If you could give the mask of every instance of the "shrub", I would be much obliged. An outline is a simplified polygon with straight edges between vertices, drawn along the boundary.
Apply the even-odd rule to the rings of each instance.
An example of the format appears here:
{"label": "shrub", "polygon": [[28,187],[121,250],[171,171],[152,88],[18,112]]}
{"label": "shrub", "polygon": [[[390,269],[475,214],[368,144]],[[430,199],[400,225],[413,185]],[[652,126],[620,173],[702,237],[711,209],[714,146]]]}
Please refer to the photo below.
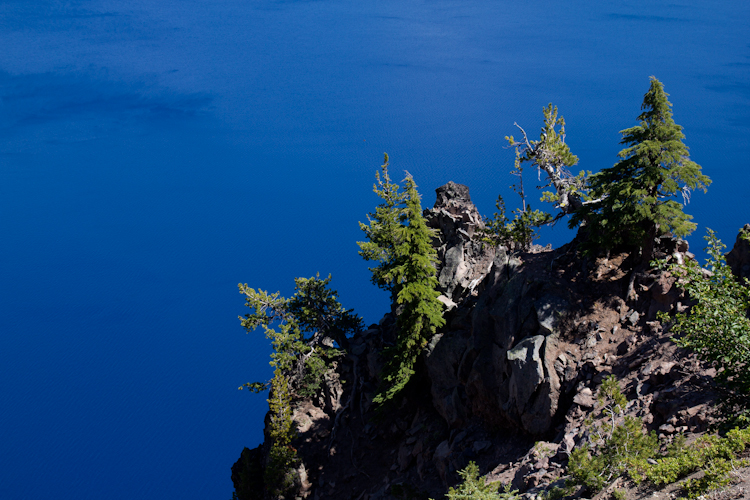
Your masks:
{"label": "shrub", "polygon": [[527,251],[535,239],[539,237],[538,228],[553,221],[550,214],[539,210],[532,210],[527,205],[524,210],[519,208],[513,211],[513,220],[509,220],[505,213],[505,204],[502,196],[498,196],[496,204],[498,211],[494,214],[492,219],[485,219],[484,241],[494,245],[502,245],[512,250],[515,249]]}
{"label": "shrub", "polygon": [[672,483],[702,469],[704,474],[701,478],[691,479],[685,482],[683,487],[688,499],[696,498],[704,493],[724,487],[730,482],[729,472],[740,465],[746,465],[746,461],[737,460],[737,455],[743,451],[750,443],[750,428],[741,430],[737,429],[730,430],[725,437],[710,435],[702,436],[689,446],[679,445],[668,450],[667,455],[657,460],[655,464],[649,464],[641,470],[642,477],[659,487]]}
{"label": "shrub", "polygon": [[511,490],[510,484],[505,485],[502,492],[498,491],[498,482],[485,484],[485,477],[479,475],[479,469],[475,462],[471,461],[464,470],[457,471],[464,481],[456,487],[451,487],[446,497],[450,500],[519,500],[518,490]]}
{"label": "shrub", "polygon": [[584,486],[593,492],[597,492],[616,478],[626,474],[632,469],[643,467],[647,459],[653,457],[658,449],[658,439],[655,433],[644,434],[641,421],[633,417],[626,416],[621,424],[615,426],[611,434],[605,437],[603,446],[590,448],[582,447],[577,448],[571,453],[568,466],[570,475],[575,482]]}
{"label": "shrub", "polygon": [[543,491],[539,496],[539,500],[559,500],[574,493],[576,488],[574,484],[566,484],[566,486],[562,487],[555,485],[548,489]]}
{"label": "shrub", "polygon": [[569,458],[568,471],[574,483],[583,485],[592,492],[597,492],[614,479],[625,474],[634,468],[641,468],[646,464],[648,459],[655,455],[659,446],[658,439],[655,433],[645,434],[640,420],[623,414],[627,402],[619,387],[616,377],[611,375],[603,380],[599,390],[598,400],[602,407],[596,415],[596,419],[592,417],[588,431],[591,436],[588,443],[573,450]]}
{"label": "shrub", "polygon": [[[725,247],[712,230],[708,229],[706,238],[708,245],[706,267],[712,272],[707,276],[698,264],[692,260],[682,265],[674,264],[669,268],[672,273],[681,277],[677,284],[696,302],[687,313],[679,313],[675,316],[670,329],[677,344],[695,351],[701,359],[715,365],[719,371],[716,380],[732,391],[728,403],[746,408],[750,406],[750,322],[746,314],[750,306],[750,285],[745,278],[745,286],[733,275],[722,252]],[[663,314],[662,322],[669,319]]]}
{"label": "shrub", "polygon": [[637,484],[646,480],[658,488],[680,480],[697,471],[704,471],[703,477],[687,480],[682,486],[688,499],[693,499],[709,491],[722,488],[730,481],[729,472],[739,466],[747,465],[747,460],[738,460],[737,456],[750,445],[750,428],[730,430],[725,437],[714,435],[703,435],[690,445],[686,445],[684,436],[677,436],[671,445],[667,446],[665,453],[656,459],[659,443],[655,433],[644,434],[640,420],[629,416],[621,417],[626,401],[620,390],[615,377],[609,375],[599,388],[599,401],[603,406],[598,414],[599,418],[590,423],[589,433],[593,439],[586,445],[575,448],[569,457],[568,470],[572,483],[583,485],[592,492],[598,492],[617,477],[627,475]]}

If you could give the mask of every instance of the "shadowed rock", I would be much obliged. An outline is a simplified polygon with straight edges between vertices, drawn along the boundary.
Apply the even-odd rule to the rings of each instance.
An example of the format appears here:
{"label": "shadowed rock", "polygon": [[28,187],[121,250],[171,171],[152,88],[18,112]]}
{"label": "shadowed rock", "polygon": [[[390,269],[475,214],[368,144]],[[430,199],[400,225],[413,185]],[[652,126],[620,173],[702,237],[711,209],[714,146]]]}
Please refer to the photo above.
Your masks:
{"label": "shadowed rock", "polygon": [[737,237],[733,248],[726,256],[726,260],[732,271],[737,277],[750,279],[750,242],[747,238],[750,233],[750,224],[746,224],[740,231]]}

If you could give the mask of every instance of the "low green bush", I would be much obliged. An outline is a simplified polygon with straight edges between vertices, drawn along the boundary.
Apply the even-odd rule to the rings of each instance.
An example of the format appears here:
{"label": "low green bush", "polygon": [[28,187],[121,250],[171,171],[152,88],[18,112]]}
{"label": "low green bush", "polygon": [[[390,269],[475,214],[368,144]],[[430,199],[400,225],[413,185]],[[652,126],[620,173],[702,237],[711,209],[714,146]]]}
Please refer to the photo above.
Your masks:
{"label": "low green bush", "polygon": [[624,475],[633,468],[641,468],[647,463],[647,459],[656,455],[659,443],[655,433],[645,434],[640,420],[629,416],[624,418],[622,423],[615,426],[611,434],[605,437],[603,446],[577,447],[570,455],[568,467],[568,471],[573,481],[584,486],[592,492],[597,492],[616,478]]}
{"label": "low green bush", "polygon": [[569,484],[564,487],[554,486],[540,493],[539,500],[559,500],[574,493],[576,488],[574,484]]}
{"label": "low green bush", "polygon": [[568,469],[571,483],[582,485],[593,493],[600,491],[617,478],[624,476],[631,478],[637,484],[646,481],[658,488],[677,482],[698,471],[704,472],[701,477],[689,479],[681,485],[686,499],[694,499],[711,491],[723,488],[730,482],[730,472],[738,467],[748,465],[748,461],[737,458],[750,444],[750,428],[730,430],[724,437],[713,435],[704,435],[688,446],[684,436],[678,435],[662,454],[658,455],[660,444],[655,433],[645,434],[640,420],[629,416],[621,416],[625,406],[625,400],[613,375],[606,378],[599,390],[599,401],[603,406],[596,412],[589,424],[588,432],[590,437],[588,443],[574,449],[569,458]]}
{"label": "low green bush", "polygon": [[[711,272],[707,274],[694,259],[682,264],[673,264],[668,268],[672,274],[679,277],[677,286],[687,292],[690,298],[696,302],[688,312],[679,313],[672,318],[665,314],[660,315],[660,320],[668,324],[674,340],[678,345],[693,350],[699,357],[717,368],[716,380],[729,390],[724,412],[733,425],[746,426],[750,421],[750,369],[750,319],[747,314],[750,309],[750,282],[736,278],[727,263],[723,253],[725,247],[712,230],[708,229],[706,239],[709,246],[705,249],[709,256],[704,266]],[[742,233],[741,237],[750,239],[750,235]],[[664,268],[664,261],[655,263]]]}
{"label": "low green bush", "polygon": [[502,492],[498,491],[499,482],[494,482],[485,484],[485,477],[479,475],[479,469],[475,462],[471,461],[464,470],[459,470],[458,473],[462,478],[463,482],[455,487],[451,487],[446,497],[449,500],[519,500],[518,490],[511,490],[511,484],[505,485]]}
{"label": "low green bush", "polygon": [[596,493],[616,478],[625,474],[632,468],[642,468],[648,459],[656,455],[659,447],[658,439],[655,433],[644,434],[641,421],[633,417],[623,415],[627,402],[619,387],[616,377],[610,374],[603,382],[598,392],[598,400],[601,407],[593,414],[588,423],[589,441],[573,450],[569,458],[568,471],[573,483],[583,485],[590,491]]}
{"label": "low green bush", "polygon": [[703,471],[704,475],[700,478],[687,480],[683,486],[687,498],[692,499],[713,490],[719,489],[727,485],[730,480],[729,472],[737,467],[747,465],[747,460],[737,460],[737,455],[743,451],[750,443],[750,428],[744,429],[733,429],[724,437],[713,435],[702,436],[693,443],[657,460],[656,464],[650,464],[642,470],[639,479],[646,479],[658,487],[673,483],[697,471]]}

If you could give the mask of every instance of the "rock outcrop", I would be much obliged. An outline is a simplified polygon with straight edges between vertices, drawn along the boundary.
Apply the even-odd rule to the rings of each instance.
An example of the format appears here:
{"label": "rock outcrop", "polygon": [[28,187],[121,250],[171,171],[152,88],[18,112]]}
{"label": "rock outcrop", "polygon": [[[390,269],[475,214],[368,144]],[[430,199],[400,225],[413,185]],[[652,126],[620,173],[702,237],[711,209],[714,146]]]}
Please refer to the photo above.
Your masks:
{"label": "rock outcrop", "polygon": [[480,286],[491,269],[495,253],[495,247],[481,242],[481,233],[486,225],[470,198],[468,186],[450,182],[436,190],[437,199],[433,208],[425,211],[424,215],[429,227],[437,230],[437,241],[433,242],[437,250],[439,262],[437,272],[440,289],[448,300],[445,302],[450,309],[470,296],[476,296],[481,290]]}
{"label": "rock outcrop", "polygon": [[439,229],[439,273],[441,289],[452,301],[464,305],[463,318],[454,318],[447,330],[434,339],[426,361],[435,407],[450,426],[460,425],[473,415],[489,422],[514,426],[533,434],[542,434],[549,430],[557,410],[561,383],[553,365],[558,355],[559,326],[569,314],[570,305],[563,290],[551,283],[521,274],[522,261],[502,247],[493,247],[477,237],[484,226],[466,186],[450,183],[438,189],[435,207],[426,213],[431,226]]}
{"label": "rock outcrop", "polygon": [[[510,483],[530,500],[552,484],[560,485],[569,453],[587,438],[586,419],[599,405],[596,392],[605,376],[615,375],[630,402],[624,411],[667,440],[680,433],[704,432],[712,422],[711,404],[714,399],[713,372],[693,355],[676,346],[656,319],[657,311],[685,311],[687,301],[670,272],[643,273],[632,280],[634,271],[627,253],[589,259],[578,252],[575,241],[556,250],[538,248],[522,255],[482,242],[483,221],[464,186],[450,182],[437,190],[437,203],[424,213],[430,227],[435,228],[441,298],[446,307],[446,325],[430,342],[397,406],[376,415],[371,405],[384,363],[384,349],[395,337],[394,313],[350,339],[349,351],[330,367],[317,397],[294,400],[292,413],[299,434],[292,444],[301,460],[295,472],[297,487],[289,499],[352,498],[362,500],[387,500],[401,498],[440,498],[459,478],[457,472],[473,460],[492,479]],[[264,499],[263,470],[267,449],[262,445],[254,450],[245,450],[231,471],[239,500]],[[684,241],[664,237],[657,248],[657,256],[680,263],[693,258]],[[750,270],[750,246],[740,238],[730,254],[733,268]],[[625,298],[632,281],[635,295]]]}

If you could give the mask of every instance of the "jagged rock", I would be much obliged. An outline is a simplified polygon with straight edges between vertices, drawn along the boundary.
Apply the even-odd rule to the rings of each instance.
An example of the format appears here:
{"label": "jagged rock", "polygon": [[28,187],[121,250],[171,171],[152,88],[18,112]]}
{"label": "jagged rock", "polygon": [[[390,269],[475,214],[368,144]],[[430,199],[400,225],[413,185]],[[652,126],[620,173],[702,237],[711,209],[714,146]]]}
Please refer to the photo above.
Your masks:
{"label": "jagged rock", "polygon": [[627,354],[632,348],[636,342],[636,337],[631,335],[621,342],[617,347],[617,355],[621,356]]}
{"label": "jagged rock", "polygon": [[[677,282],[677,278],[668,272],[663,272],[652,286],[651,289],[652,297],[659,302],[665,303],[674,302],[668,296],[669,292],[673,289],[673,285]],[[676,299],[676,294],[674,298]]]}
{"label": "jagged rock", "polygon": [[353,355],[357,356],[361,356],[365,351],[367,349],[367,345],[363,343],[362,344],[356,345],[351,347],[350,351]]}
{"label": "jagged rock", "polygon": [[560,389],[560,376],[555,368],[556,356],[555,345],[564,319],[570,312],[570,303],[544,281],[529,280],[520,274],[522,260],[502,247],[492,248],[471,238],[482,222],[469,198],[468,188],[450,183],[438,189],[436,207],[426,212],[430,225],[439,230],[440,256],[439,277],[446,304],[449,299],[457,304],[459,312],[466,297],[477,291],[478,300],[470,316],[462,316],[459,333],[450,331],[435,338],[428,349],[427,366],[430,377],[434,406],[450,426],[457,425],[472,414],[496,423],[512,423],[531,433],[542,433],[547,430],[557,409]]}
{"label": "jagged rock", "polygon": [[670,372],[676,364],[675,362],[663,361],[653,361],[646,364],[641,370],[641,375],[652,385],[659,385],[665,382]]}
{"label": "jagged rock", "polygon": [[627,317],[627,321],[633,326],[637,325],[640,318],[640,314],[636,311],[632,311]]}
{"label": "jagged rock", "polygon": [[502,484],[507,484],[512,483],[518,470],[518,466],[513,464],[501,463],[486,475],[486,482],[498,482]]}
{"label": "jagged rock", "polygon": [[[559,393],[559,381],[554,370],[549,373],[549,369],[545,366],[545,351],[546,339],[542,334],[532,337],[526,338],[506,354],[508,360],[511,367],[511,375],[509,383],[509,397],[502,407],[506,412],[520,420],[525,430],[535,434],[540,434],[546,431],[557,407],[557,397]],[[551,380],[554,375],[555,383]]]}
{"label": "jagged rock", "polygon": [[559,450],[566,454],[566,455],[572,452],[576,445],[576,438],[578,434],[578,428],[573,428],[571,431],[564,434]]}
{"label": "jagged rock", "polygon": [[450,455],[451,451],[450,444],[448,440],[444,440],[437,447],[433,456],[433,460],[444,460]]}
{"label": "jagged rock", "polygon": [[475,234],[484,228],[484,222],[470,198],[468,186],[450,182],[436,190],[436,202],[433,208],[425,211],[425,218],[428,226],[438,230],[437,252],[439,260],[437,268],[437,276],[441,292],[454,303],[459,303],[468,296],[475,295],[481,288],[481,284],[491,269],[495,252],[495,248],[474,238]]}
{"label": "jagged rock", "polygon": [[399,448],[397,462],[400,470],[404,471],[409,468],[412,463],[414,459],[412,452],[412,447],[406,444],[404,444]]}
{"label": "jagged rock", "polygon": [[[496,422],[513,422],[530,433],[541,433],[547,430],[557,408],[560,386],[560,380],[554,365],[558,355],[555,338],[550,332],[556,330],[561,317],[567,313],[567,302],[551,294],[538,294],[540,284],[512,278],[503,286],[501,281],[497,286],[505,290],[483,295],[475,308],[470,337],[465,339],[464,334],[442,337],[426,361],[432,382],[433,404],[451,426],[469,412]],[[547,326],[542,328],[538,320],[540,313]]]}
{"label": "jagged rock", "polygon": [[671,434],[675,433],[676,430],[674,426],[670,424],[663,424],[659,427],[659,431],[660,431],[666,434]]}
{"label": "jagged rock", "polygon": [[483,440],[481,441],[477,441],[473,443],[472,448],[473,449],[475,453],[481,453],[487,450],[491,447],[492,443],[489,441]]}
{"label": "jagged rock", "polygon": [[328,427],[330,423],[330,417],[323,409],[312,404],[312,400],[301,400],[295,403],[293,411],[293,420],[297,427],[299,435],[308,441],[326,436],[329,432]]}
{"label": "jagged rock", "polygon": [[444,295],[440,295],[436,298],[445,305],[446,311],[450,311],[457,307],[457,304],[454,302],[449,298]]}
{"label": "jagged rock", "polygon": [[433,456],[433,463],[443,484],[447,484],[448,460],[451,454],[451,448],[448,440],[443,440],[438,446]]}
{"label": "jagged rock", "polygon": [[296,470],[297,477],[299,478],[299,484],[297,492],[296,498],[302,499],[306,498],[310,495],[313,485],[308,479],[308,474],[304,463],[300,463],[299,467]]}
{"label": "jagged rock", "polygon": [[750,279],[750,242],[747,238],[750,233],[750,224],[746,224],[739,232],[732,250],[726,254],[726,261],[735,275],[742,278],[746,278]]}
{"label": "jagged rock", "polygon": [[428,349],[430,353],[427,359],[427,367],[431,382],[431,388],[433,399],[433,405],[449,425],[455,425],[464,419],[467,413],[459,392],[460,383],[456,376],[457,370],[467,347],[467,339],[463,332],[449,332],[434,337]]}
{"label": "jagged rock", "polygon": [[506,352],[506,356],[511,366],[512,373],[509,385],[510,397],[507,404],[523,404],[531,399],[537,387],[544,379],[544,369],[542,360],[540,356],[540,349],[544,343],[545,338],[541,334],[523,340],[512,349]]}

